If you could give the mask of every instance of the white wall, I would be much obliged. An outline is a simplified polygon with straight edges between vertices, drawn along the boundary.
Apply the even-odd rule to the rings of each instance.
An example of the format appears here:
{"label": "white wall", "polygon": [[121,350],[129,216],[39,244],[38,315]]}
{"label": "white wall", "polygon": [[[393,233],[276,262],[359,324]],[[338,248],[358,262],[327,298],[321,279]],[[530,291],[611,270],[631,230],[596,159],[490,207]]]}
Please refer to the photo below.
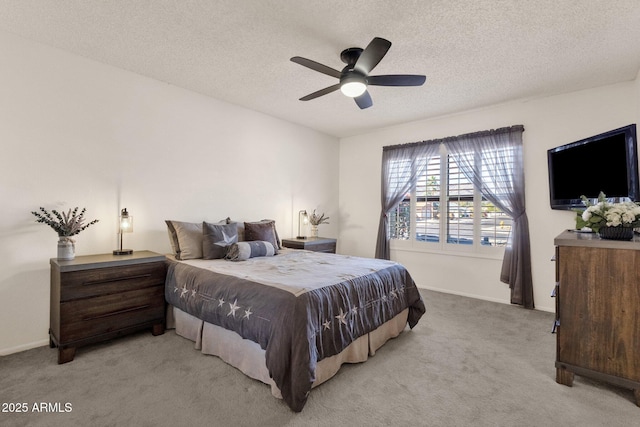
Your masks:
{"label": "white wall", "polygon": [[[640,82],[636,81],[544,98],[515,102],[430,120],[419,121],[341,140],[340,159],[340,206],[341,224],[340,237],[341,251],[362,256],[373,256],[380,211],[380,171],[383,146],[433,139],[519,124],[525,127],[524,138],[526,194],[527,211],[530,225],[535,305],[539,310],[554,311],[554,301],[549,295],[555,281],[554,264],[550,260],[554,253],[553,238],[563,230],[575,226],[573,212],[551,211],[549,203],[546,151],[554,147],[632,123],[637,123],[640,116]],[[509,287],[499,281],[501,261],[497,260],[392,250],[391,258],[406,265],[419,286],[484,299],[509,303]],[[606,165],[585,165],[585,173],[606,173]]]}
{"label": "white wall", "polygon": [[164,220],[215,221],[229,216],[238,220],[275,219],[280,236],[289,237],[297,233],[297,210],[317,208],[333,218],[330,225],[322,226],[322,235],[338,236],[338,170],[339,140],[296,125],[133,74],[0,32],[1,65],[0,70],[0,241],[0,355],[47,343],[49,320],[49,259],[56,256],[57,236],[53,230],[36,222],[30,212],[41,206],[65,210],[74,206],[87,207],[89,219],[97,218],[101,221],[77,236],[77,254],[107,253],[117,247],[116,221],[119,210],[125,206],[134,217],[134,234],[125,235],[125,246],[165,253],[170,251]]}
{"label": "white wall", "polygon": [[[77,255],[109,252],[116,247],[116,218],[121,207],[126,207],[135,217],[135,234],[125,236],[125,246],[162,252],[170,251],[163,220],[169,218],[193,221],[221,219],[228,216],[240,220],[275,218],[281,236],[295,235],[297,210],[317,208],[331,216],[331,224],[323,226],[321,234],[339,238],[339,252],[373,257],[380,206],[380,169],[382,146],[443,137],[516,124],[524,124],[527,205],[531,228],[536,306],[552,312],[553,301],[548,295],[554,280],[553,239],[562,229],[573,227],[572,213],[549,210],[545,150],[565,143],[637,121],[640,116],[640,80],[559,96],[512,103],[442,118],[411,123],[339,141],[317,132],[0,32],[0,49],[3,61],[0,71],[0,305],[0,355],[46,344],[49,319],[49,259],[56,254],[56,234],[28,213],[39,206],[61,209],[87,206],[89,218],[101,221],[77,237]],[[391,256],[408,266],[419,286],[503,302],[509,301],[508,287],[497,280],[501,261],[409,252],[393,251]]]}

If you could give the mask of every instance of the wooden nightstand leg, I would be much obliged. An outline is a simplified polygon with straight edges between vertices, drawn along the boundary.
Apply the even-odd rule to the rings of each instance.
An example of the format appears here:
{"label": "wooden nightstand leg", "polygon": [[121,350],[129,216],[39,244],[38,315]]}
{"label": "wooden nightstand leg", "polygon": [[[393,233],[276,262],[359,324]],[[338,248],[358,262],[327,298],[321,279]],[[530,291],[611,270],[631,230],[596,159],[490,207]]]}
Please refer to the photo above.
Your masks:
{"label": "wooden nightstand leg", "polygon": [[157,324],[153,325],[152,330],[152,335],[156,336],[161,335],[163,334],[165,330],[164,323],[159,323],[161,324]]}
{"label": "wooden nightstand leg", "polygon": [[640,389],[635,389],[634,392],[635,397],[637,406],[640,406]]}
{"label": "wooden nightstand leg", "polygon": [[58,364],[63,364],[69,362],[73,360],[75,356],[76,348],[74,347],[69,347],[65,348],[59,348],[58,351]]}
{"label": "wooden nightstand leg", "polygon": [[565,368],[559,366],[556,370],[556,382],[570,387],[572,386],[574,378],[574,373],[569,371]]}

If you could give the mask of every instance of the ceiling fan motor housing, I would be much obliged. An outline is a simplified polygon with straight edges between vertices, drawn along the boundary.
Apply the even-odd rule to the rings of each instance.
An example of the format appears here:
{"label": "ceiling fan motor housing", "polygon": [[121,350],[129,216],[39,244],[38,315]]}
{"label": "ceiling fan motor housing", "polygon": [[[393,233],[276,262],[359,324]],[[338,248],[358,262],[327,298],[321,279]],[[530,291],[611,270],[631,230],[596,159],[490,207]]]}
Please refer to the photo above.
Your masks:
{"label": "ceiling fan motor housing", "polygon": [[367,84],[366,75],[356,70],[355,69],[355,65],[363,51],[363,49],[355,47],[342,50],[340,57],[342,61],[347,64],[341,71],[340,84],[341,90],[344,95],[351,97],[356,97],[361,95],[366,90]]}
{"label": "ceiling fan motor housing", "polygon": [[361,54],[362,54],[363,50],[362,48],[352,47],[353,48],[348,48],[342,51],[340,57],[343,62],[349,65],[353,66],[357,61]]}
{"label": "ceiling fan motor housing", "polygon": [[340,55],[342,62],[348,64],[340,71],[311,60],[297,56],[291,58],[291,61],[326,75],[339,79],[339,83],[314,92],[299,99],[304,102],[339,90],[345,95],[353,98],[360,109],[372,107],[372,101],[367,89],[367,85],[378,86],[421,86],[425,80],[425,75],[399,75],[401,74],[369,76],[369,74],[386,54],[391,46],[391,42],[376,36],[365,49],[354,47],[343,50]]}

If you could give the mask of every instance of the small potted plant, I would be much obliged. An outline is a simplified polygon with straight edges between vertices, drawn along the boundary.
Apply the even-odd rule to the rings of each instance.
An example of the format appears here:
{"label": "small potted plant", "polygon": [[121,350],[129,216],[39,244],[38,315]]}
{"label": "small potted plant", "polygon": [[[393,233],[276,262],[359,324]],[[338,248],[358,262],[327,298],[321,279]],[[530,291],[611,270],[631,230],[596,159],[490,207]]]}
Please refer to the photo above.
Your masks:
{"label": "small potted plant", "polygon": [[78,215],[79,208],[70,209],[66,212],[59,213],[56,209],[49,212],[44,208],[40,206],[39,211],[30,212],[37,218],[36,222],[45,224],[49,226],[58,233],[59,238],[58,245],[58,254],[57,258],[61,260],[72,260],[75,256],[75,241],[71,238],[100,220],[95,219],[85,224],[85,220],[84,215],[87,208],[83,208]]}
{"label": "small potted plant", "polygon": [[321,224],[329,224],[328,220],[331,218],[325,217],[324,213],[320,214],[321,215],[316,214],[316,210],[314,209],[312,214],[309,217],[309,222],[311,225],[311,236],[318,238],[318,226]]}

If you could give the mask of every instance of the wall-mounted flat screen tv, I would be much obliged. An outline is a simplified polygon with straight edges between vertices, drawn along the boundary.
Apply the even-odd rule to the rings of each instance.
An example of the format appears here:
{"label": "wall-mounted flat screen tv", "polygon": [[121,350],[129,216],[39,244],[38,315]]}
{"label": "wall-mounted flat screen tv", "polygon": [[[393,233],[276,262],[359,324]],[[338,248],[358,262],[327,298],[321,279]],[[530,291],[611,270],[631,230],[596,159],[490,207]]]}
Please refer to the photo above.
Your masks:
{"label": "wall-mounted flat screen tv", "polygon": [[636,125],[633,124],[548,150],[548,166],[551,209],[570,209],[584,207],[581,200],[582,194],[590,199],[596,199],[601,191],[609,198],[620,201],[628,199],[635,201],[640,200],[640,190],[638,172],[638,163]]}

